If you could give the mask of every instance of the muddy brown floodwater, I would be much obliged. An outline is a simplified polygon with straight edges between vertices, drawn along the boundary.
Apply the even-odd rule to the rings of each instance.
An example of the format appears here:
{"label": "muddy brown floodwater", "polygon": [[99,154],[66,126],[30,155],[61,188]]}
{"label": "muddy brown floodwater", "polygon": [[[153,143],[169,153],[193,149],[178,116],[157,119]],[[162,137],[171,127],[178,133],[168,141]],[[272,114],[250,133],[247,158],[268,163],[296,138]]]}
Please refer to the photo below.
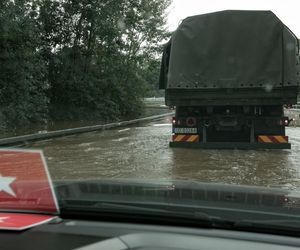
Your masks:
{"label": "muddy brown floodwater", "polygon": [[171,136],[171,129],[170,116],[161,120],[128,127],[71,136],[35,143],[27,146],[26,148],[43,149],[52,178],[56,180],[71,179],[127,178],[134,179],[187,180],[194,180],[208,182],[215,182],[231,184],[241,184],[261,186],[280,187],[290,189],[300,189],[300,128],[287,128],[287,133],[292,144],[292,150],[212,150],[190,149],[170,148],[168,144]]}

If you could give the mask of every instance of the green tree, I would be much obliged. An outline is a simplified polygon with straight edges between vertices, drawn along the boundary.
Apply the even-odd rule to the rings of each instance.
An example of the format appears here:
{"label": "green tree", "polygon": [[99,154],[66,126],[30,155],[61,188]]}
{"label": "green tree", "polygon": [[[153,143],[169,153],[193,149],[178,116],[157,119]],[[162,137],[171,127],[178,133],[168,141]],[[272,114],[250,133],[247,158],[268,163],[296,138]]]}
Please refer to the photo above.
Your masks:
{"label": "green tree", "polygon": [[16,1],[2,0],[0,8],[0,103],[0,107],[1,125],[12,128],[21,125],[27,125],[33,122],[40,122],[46,120],[48,99],[46,96],[46,91],[49,86],[47,80],[44,61],[39,52],[39,45],[40,43],[39,36],[36,35],[38,31],[35,20],[36,15],[28,1]]}
{"label": "green tree", "polygon": [[130,0],[124,1],[110,0],[2,0],[0,4],[0,117],[1,125],[20,126],[47,120],[49,109],[52,119],[96,119],[105,121],[136,117],[141,114],[143,107],[142,98],[154,82],[155,76],[158,72],[157,60],[161,45],[167,34],[165,26],[166,20],[165,11],[169,4],[169,0]]}
{"label": "green tree", "polygon": [[66,0],[58,2],[53,0],[43,0],[41,4],[40,25],[43,35],[45,56],[49,59],[49,80],[51,84],[50,97],[55,116],[58,114],[57,110],[61,110],[61,117],[78,118],[98,117],[104,120],[113,120],[123,117],[133,117],[139,115],[142,109],[141,99],[146,89],[143,71],[148,60],[157,54],[160,42],[164,39],[166,34],[165,25],[165,10],[169,4],[169,0],[158,0],[154,1],[138,0],[123,1],[115,0],[94,1],[90,0]]}

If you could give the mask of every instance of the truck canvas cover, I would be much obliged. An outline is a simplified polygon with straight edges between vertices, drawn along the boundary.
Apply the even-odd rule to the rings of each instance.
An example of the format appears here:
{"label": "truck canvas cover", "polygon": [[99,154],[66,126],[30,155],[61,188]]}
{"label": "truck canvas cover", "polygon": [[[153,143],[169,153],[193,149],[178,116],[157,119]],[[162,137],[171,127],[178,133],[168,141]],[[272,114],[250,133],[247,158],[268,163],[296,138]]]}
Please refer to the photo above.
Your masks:
{"label": "truck canvas cover", "polygon": [[183,90],[208,89],[212,90],[223,89],[239,89],[258,88],[269,91],[275,88],[289,87],[300,85],[297,79],[298,69],[297,65],[298,41],[293,33],[270,11],[249,11],[230,10],[189,17],[184,20],[173,34],[169,42],[165,47],[161,66],[160,89]]}

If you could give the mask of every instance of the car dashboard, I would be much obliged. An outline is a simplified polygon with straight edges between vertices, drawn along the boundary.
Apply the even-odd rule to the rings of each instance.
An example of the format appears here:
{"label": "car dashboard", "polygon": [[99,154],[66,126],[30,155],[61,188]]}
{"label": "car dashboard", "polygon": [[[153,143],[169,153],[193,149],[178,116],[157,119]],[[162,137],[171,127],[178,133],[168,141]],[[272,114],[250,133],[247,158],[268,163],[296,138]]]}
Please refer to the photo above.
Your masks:
{"label": "car dashboard", "polygon": [[19,232],[5,231],[0,231],[0,237],[1,249],[6,250],[21,249],[28,250],[42,249],[69,250],[77,249],[84,250],[99,250],[103,249],[112,250],[125,250],[129,249],[142,250],[154,250],[158,249],[163,250],[188,250],[201,249],[220,250],[248,249],[263,250],[270,249],[274,250],[279,249],[299,249],[300,245],[300,239],[295,237],[235,231],[204,228],[194,228],[170,226],[146,225],[135,223],[121,223],[66,219],[38,226],[34,228]]}

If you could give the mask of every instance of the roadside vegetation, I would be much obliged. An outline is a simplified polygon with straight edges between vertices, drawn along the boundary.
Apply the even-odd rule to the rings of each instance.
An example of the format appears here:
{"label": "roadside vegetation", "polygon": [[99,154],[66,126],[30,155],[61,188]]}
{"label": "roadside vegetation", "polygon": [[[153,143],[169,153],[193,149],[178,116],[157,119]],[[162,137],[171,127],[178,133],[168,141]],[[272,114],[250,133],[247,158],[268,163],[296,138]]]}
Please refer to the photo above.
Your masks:
{"label": "roadside vegetation", "polygon": [[166,10],[171,0],[129,0],[123,1],[115,0],[3,0],[0,3],[0,129],[28,126],[34,123],[45,123],[58,120],[90,120],[109,121],[132,118],[140,115],[143,111],[142,97],[153,95],[157,92],[159,68],[159,58],[162,44],[169,35],[166,29]]}

